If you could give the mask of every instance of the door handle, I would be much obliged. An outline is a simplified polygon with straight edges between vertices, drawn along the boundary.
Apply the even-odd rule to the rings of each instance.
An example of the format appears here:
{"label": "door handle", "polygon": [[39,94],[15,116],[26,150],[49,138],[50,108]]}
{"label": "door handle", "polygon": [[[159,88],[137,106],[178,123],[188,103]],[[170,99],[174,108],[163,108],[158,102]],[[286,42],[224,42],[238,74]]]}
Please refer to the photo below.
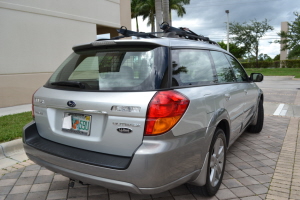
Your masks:
{"label": "door handle", "polygon": [[226,100],[226,101],[230,100],[231,97],[230,94],[226,94],[224,95]]}

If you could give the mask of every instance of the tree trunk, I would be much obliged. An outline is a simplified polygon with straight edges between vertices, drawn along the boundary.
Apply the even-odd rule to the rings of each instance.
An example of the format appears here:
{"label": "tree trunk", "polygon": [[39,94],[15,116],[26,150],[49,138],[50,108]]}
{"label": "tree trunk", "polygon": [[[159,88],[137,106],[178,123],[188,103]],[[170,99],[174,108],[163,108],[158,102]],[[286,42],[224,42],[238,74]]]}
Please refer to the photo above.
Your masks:
{"label": "tree trunk", "polygon": [[156,32],[159,32],[160,30],[160,25],[163,21],[162,20],[162,4],[161,0],[155,0],[155,11],[156,15],[155,13],[156,17]]}
{"label": "tree trunk", "polygon": [[162,0],[163,6],[163,21],[168,23],[169,25],[170,23],[169,8],[169,0]]}
{"label": "tree trunk", "polygon": [[136,15],[135,19],[136,17],[136,28],[137,32],[139,32],[138,19]]}
{"label": "tree trunk", "polygon": [[155,32],[155,16],[154,15],[150,18],[151,24],[151,32]]}
{"label": "tree trunk", "polygon": [[255,48],[255,52],[256,64],[256,68],[260,67],[258,65],[258,55],[259,51],[258,48],[258,44]]}
{"label": "tree trunk", "polygon": [[169,25],[172,26],[172,12],[171,14],[172,11],[170,9],[169,14],[169,21],[170,21]]}

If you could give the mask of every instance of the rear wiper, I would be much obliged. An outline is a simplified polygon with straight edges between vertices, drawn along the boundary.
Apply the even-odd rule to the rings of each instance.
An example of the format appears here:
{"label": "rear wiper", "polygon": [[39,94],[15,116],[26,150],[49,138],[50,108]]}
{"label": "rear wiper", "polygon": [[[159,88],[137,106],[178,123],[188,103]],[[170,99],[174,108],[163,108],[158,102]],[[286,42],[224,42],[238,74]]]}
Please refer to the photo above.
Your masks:
{"label": "rear wiper", "polygon": [[56,82],[52,82],[51,85],[65,86],[72,87],[77,87],[83,89],[85,88],[85,85],[78,81],[60,81]]}

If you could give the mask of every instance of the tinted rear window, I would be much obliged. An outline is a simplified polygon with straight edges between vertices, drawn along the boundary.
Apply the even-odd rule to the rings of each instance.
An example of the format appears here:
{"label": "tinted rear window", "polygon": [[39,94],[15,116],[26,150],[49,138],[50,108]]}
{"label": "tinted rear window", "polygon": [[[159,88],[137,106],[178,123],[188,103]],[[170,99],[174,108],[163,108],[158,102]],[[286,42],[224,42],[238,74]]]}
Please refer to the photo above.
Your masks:
{"label": "tinted rear window", "polygon": [[69,90],[106,91],[110,90],[114,91],[119,90],[123,91],[142,90],[154,90],[166,87],[162,84],[164,75],[167,68],[168,61],[167,48],[165,47],[147,48],[136,48],[124,47],[122,48],[113,48],[102,50],[91,50],[78,52],[71,54],[69,58],[57,69],[46,84],[45,87]]}

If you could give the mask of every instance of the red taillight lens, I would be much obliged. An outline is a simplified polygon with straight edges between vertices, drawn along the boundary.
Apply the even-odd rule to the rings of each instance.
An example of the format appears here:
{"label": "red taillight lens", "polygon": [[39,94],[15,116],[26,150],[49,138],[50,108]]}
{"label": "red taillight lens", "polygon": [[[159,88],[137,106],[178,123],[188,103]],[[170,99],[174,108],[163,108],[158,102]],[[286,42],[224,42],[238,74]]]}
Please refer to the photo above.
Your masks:
{"label": "red taillight lens", "polygon": [[146,122],[145,131],[144,135],[156,135],[164,133],[168,131],[178,122],[185,112],[189,104],[189,99],[178,92],[174,91],[161,91],[156,93],[150,102],[148,106]]}

